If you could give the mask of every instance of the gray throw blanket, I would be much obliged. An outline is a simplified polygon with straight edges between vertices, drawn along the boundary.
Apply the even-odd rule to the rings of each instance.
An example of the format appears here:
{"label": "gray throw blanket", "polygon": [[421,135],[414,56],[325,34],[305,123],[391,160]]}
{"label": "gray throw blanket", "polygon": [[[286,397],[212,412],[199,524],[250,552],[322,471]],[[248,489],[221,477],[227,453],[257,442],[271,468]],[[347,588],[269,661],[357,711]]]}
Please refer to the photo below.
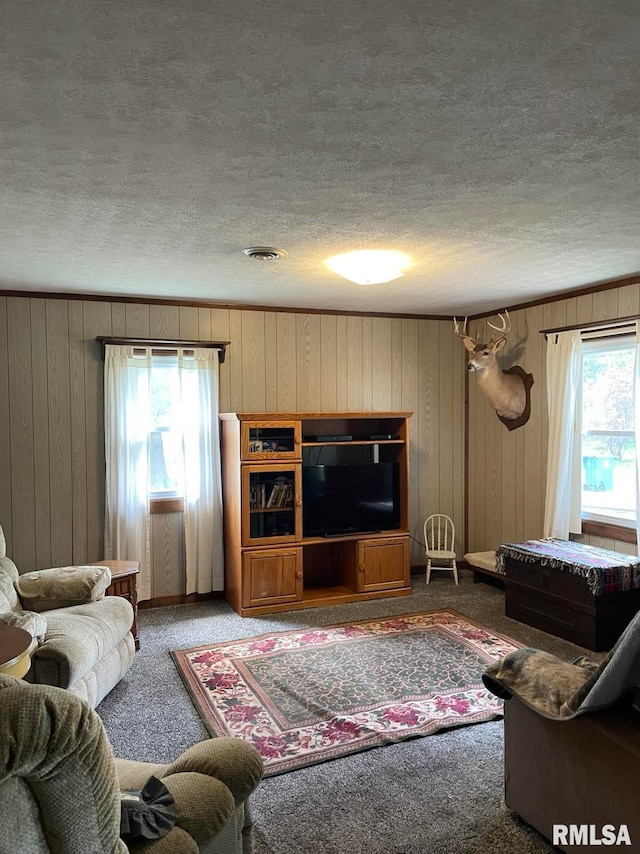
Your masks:
{"label": "gray throw blanket", "polygon": [[571,663],[567,663],[548,653],[534,649],[518,649],[489,667],[482,676],[486,689],[506,701],[515,695],[532,709],[548,718],[568,720],[582,714],[598,711],[623,700],[637,701],[640,697],[640,612],[638,612],[607,656],[598,664],[583,656]]}

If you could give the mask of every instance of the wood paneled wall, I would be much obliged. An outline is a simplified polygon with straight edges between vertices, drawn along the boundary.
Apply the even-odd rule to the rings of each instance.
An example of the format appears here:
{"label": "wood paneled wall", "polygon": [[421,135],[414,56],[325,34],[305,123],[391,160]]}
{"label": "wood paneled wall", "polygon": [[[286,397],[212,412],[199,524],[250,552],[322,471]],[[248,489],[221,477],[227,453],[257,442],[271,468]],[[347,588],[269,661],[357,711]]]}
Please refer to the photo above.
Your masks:
{"label": "wood paneled wall", "polygon": [[[456,520],[462,549],[464,462],[464,358],[459,340],[452,335],[449,321],[274,312],[163,305],[0,296],[0,470],[4,476],[0,497],[0,522],[7,536],[8,551],[22,571],[103,558],[104,473],[103,362],[96,336],[114,336],[227,340],[231,342],[220,376],[220,411],[287,411],[414,410],[410,430],[412,564],[422,564],[422,521],[430,512],[446,512]],[[182,515],[153,516],[152,557],[152,597],[175,596],[184,592]],[[499,529],[493,513],[492,533]]]}
{"label": "wood paneled wall", "polygon": [[[469,388],[468,503],[468,549],[474,551],[493,549],[502,542],[519,541],[542,536],[544,510],[548,428],[545,372],[546,348],[544,336],[538,330],[594,322],[640,314],[640,283],[623,286],[515,311],[511,315],[513,325],[503,357],[503,368],[518,364],[535,377],[531,393],[531,418],[527,424],[511,432],[504,427],[477,389],[473,372],[468,377]],[[627,553],[635,553],[635,546],[624,542],[594,537],[583,537],[581,541]],[[484,319],[470,324],[471,334],[485,336],[487,331]]]}

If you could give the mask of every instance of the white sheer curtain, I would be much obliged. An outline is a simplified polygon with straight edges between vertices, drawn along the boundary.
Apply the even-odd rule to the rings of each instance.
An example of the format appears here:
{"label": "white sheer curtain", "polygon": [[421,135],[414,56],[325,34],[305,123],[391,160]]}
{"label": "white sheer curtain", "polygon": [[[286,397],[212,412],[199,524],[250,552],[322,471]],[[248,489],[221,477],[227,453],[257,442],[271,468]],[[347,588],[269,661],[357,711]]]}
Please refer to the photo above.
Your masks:
{"label": "white sheer curtain", "polygon": [[636,550],[638,555],[640,555],[640,321],[636,320],[635,325],[635,342],[636,346],[635,359],[634,388],[634,414],[635,436],[636,460],[636,529],[637,543]]}
{"label": "white sheer curtain", "polygon": [[136,356],[132,346],[105,345],[105,380],[104,384],[106,476],[105,515],[105,558],[139,560],[138,595],[140,599],[151,599],[150,523],[148,493],[149,428],[151,351]]}
{"label": "white sheer curtain", "polygon": [[572,330],[552,335],[547,339],[547,355],[546,370],[549,423],[546,492],[544,520],[544,536],[568,539],[570,533],[581,533],[581,450],[580,413],[581,399],[580,390],[582,349],[580,331]]}
{"label": "white sheer curtain", "polygon": [[184,516],[186,593],[203,593],[224,589],[224,570],[222,520],[222,500],[218,405],[218,384],[219,374],[217,350],[203,349],[185,352],[180,350],[178,354],[183,422],[185,503]]}
{"label": "white sheer curtain", "polygon": [[[151,349],[116,345],[107,345],[105,356],[105,438],[107,465],[106,487],[105,550],[107,558],[140,559],[141,567],[138,590],[140,600],[151,597],[150,523],[149,506],[149,434],[151,425],[150,376],[154,358]],[[184,476],[185,593],[206,593],[224,588],[221,476],[218,417],[218,350],[201,348],[191,349],[178,348],[176,365],[179,377],[181,424]]]}

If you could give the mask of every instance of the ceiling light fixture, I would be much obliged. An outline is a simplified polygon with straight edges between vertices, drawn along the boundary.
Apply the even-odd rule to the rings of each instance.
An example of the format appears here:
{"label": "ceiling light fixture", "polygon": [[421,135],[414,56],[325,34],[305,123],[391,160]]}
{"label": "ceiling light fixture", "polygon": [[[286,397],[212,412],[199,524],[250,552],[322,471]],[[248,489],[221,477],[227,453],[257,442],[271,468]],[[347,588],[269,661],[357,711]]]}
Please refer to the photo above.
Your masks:
{"label": "ceiling light fixture", "polygon": [[287,254],[285,250],[273,247],[249,247],[242,250],[242,253],[252,258],[262,261],[274,261],[286,256]]}
{"label": "ceiling light fixture", "polygon": [[359,250],[330,257],[325,262],[328,267],[339,275],[355,283],[365,285],[377,284],[392,281],[404,275],[403,270],[410,266],[410,258],[406,254],[392,250]]}

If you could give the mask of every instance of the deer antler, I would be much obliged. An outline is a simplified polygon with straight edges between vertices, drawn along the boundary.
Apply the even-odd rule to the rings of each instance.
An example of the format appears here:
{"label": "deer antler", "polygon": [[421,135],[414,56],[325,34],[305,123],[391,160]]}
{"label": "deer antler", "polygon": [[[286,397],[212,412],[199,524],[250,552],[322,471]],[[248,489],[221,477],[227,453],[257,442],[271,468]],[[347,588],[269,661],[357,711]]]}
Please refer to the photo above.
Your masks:
{"label": "deer antler", "polygon": [[487,321],[487,325],[491,328],[505,335],[511,330],[511,322],[508,311],[505,308],[504,314],[500,313],[498,315],[499,320],[500,318],[501,326],[494,325]]}
{"label": "deer antler", "polygon": [[455,315],[453,319],[454,327],[454,334],[460,337],[465,338],[472,338],[468,333],[467,329],[468,317],[465,317],[462,328],[462,333],[460,330],[460,325]]}

